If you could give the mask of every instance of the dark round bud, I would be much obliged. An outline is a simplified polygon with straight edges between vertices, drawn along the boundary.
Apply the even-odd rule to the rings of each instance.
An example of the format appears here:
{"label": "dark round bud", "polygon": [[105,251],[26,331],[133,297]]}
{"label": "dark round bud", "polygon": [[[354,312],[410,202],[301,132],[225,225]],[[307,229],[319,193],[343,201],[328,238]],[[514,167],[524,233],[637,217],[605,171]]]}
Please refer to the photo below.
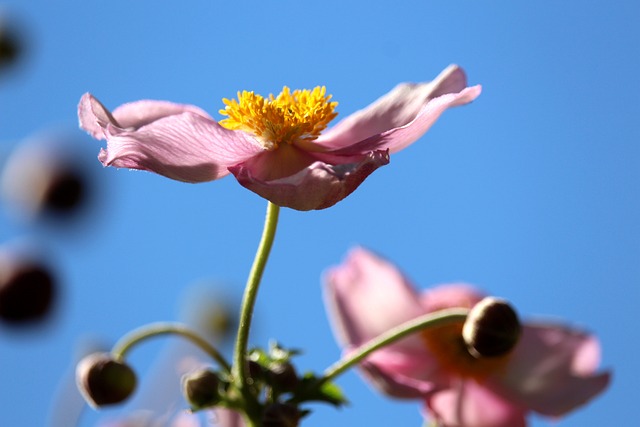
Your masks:
{"label": "dark round bud", "polygon": [[219,390],[220,380],[217,373],[208,369],[201,369],[185,375],[182,379],[182,383],[183,393],[187,401],[191,406],[193,410],[198,410],[216,405],[220,399],[220,394]]}
{"label": "dark round bud", "polygon": [[76,369],[76,382],[79,389],[86,401],[95,408],[122,402],[128,398],[135,390],[137,381],[134,371],[122,361],[114,359],[112,355],[108,353],[94,353],[87,356],[80,361]]}
{"label": "dark round bud", "polygon": [[48,313],[54,299],[56,287],[54,278],[45,265],[39,265],[37,261],[5,258],[0,254],[0,319],[10,324],[22,324],[40,320]]}
{"label": "dark round bud", "polygon": [[275,403],[266,407],[263,413],[261,427],[298,427],[301,415],[297,408],[291,404],[281,403]]}
{"label": "dark round bud", "polygon": [[286,392],[293,391],[298,384],[298,377],[294,366],[288,362],[278,362],[270,365],[267,372],[268,382],[272,387],[280,392]]}
{"label": "dark round bud", "polygon": [[516,312],[506,300],[490,297],[486,297],[474,306],[469,313],[463,327],[462,335],[468,350],[472,356],[477,358],[502,356],[510,352],[518,342],[521,331],[521,326]]}

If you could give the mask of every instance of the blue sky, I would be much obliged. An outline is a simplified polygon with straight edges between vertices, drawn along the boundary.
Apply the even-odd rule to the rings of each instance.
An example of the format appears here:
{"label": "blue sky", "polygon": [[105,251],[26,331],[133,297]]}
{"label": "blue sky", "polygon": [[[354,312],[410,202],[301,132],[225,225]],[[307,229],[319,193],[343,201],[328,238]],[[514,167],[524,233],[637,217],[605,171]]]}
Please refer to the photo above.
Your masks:
{"label": "blue sky", "polygon": [[[0,167],[21,141],[46,132],[66,134],[94,177],[95,204],[78,225],[18,221],[7,208],[0,211],[0,244],[27,238],[47,249],[61,278],[63,290],[53,322],[26,335],[0,327],[0,425],[47,425],[57,392],[81,346],[94,339],[109,344],[131,329],[152,321],[177,319],[186,289],[202,280],[213,283],[238,300],[260,235],[266,202],[228,178],[213,183],[188,185],[147,173],[104,169],[95,158],[101,145],[77,129],[76,107],[81,95],[89,90],[109,107],[144,98],[196,104],[216,117],[223,97],[233,97],[238,90],[277,93],[285,84],[295,89],[326,85],[343,117],[374,100],[402,81],[429,81],[451,62],[466,69],[471,84],[483,84],[483,93],[473,104],[447,112],[426,136],[374,173],[354,194],[331,209],[317,212],[283,211],[273,252],[259,296],[252,344],[266,345],[271,338],[304,350],[298,369],[321,371],[340,357],[322,306],[321,271],[341,261],[350,246],[362,244],[392,259],[421,287],[464,280],[512,301],[524,317],[549,315],[587,328],[601,337],[604,367],[614,369],[612,386],[600,399],[560,421],[560,426],[627,425],[637,402],[636,312],[640,301],[640,206],[637,187],[640,181],[639,76],[640,7],[637,2],[420,2],[246,2],[242,3],[196,0],[179,2],[123,1],[29,2],[13,0],[0,3],[0,16],[21,26],[27,38],[27,54],[14,70],[0,75]],[[420,425],[419,402],[394,403],[371,391],[354,372],[338,380],[352,404],[341,411],[321,406],[304,425]],[[132,361],[142,374],[163,346],[157,343],[141,348]],[[534,416],[533,426],[551,425]]]}

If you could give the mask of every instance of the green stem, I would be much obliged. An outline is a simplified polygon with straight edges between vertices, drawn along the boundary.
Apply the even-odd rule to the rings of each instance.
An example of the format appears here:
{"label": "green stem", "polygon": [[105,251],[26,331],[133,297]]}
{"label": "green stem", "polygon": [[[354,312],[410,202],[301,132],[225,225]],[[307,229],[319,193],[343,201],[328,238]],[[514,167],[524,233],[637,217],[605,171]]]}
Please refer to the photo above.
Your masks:
{"label": "green stem", "polygon": [[455,308],[451,309],[446,309],[430,313],[411,320],[391,329],[357,348],[354,352],[350,353],[345,359],[341,359],[325,370],[323,377],[319,378],[318,382],[321,384],[332,380],[368,356],[373,352],[413,333],[422,330],[436,327],[465,320],[469,310],[461,308]]}
{"label": "green stem", "polygon": [[160,322],[144,326],[133,331],[126,335],[113,347],[112,354],[116,359],[123,359],[128,351],[130,351],[132,347],[145,340],[151,338],[161,335],[167,335],[171,334],[181,336],[187,339],[196,345],[218,362],[222,369],[229,373],[231,368],[229,364],[213,345],[208,342],[195,332],[180,323]]}
{"label": "green stem", "polygon": [[255,303],[259,286],[266,263],[268,259],[275,236],[280,207],[268,201],[267,210],[263,232],[250,273],[247,280],[240,311],[240,317],[238,331],[234,351],[234,355],[232,373],[236,386],[241,390],[245,390],[247,379],[246,353],[251,322]]}

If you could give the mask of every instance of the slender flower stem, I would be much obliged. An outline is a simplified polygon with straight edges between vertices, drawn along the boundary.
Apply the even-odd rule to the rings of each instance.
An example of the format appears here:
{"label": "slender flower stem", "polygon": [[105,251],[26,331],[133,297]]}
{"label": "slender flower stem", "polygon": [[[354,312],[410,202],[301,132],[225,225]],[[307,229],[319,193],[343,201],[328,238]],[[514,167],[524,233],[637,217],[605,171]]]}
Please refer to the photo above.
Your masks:
{"label": "slender flower stem", "polygon": [[345,358],[338,361],[325,370],[323,377],[319,378],[318,382],[321,384],[332,380],[365,358],[373,352],[413,333],[422,330],[465,320],[469,310],[461,308],[453,308],[432,312],[406,322],[391,329],[357,348]]}
{"label": "slender flower stem", "polygon": [[263,232],[250,273],[247,280],[240,311],[240,317],[238,331],[234,351],[232,373],[236,386],[243,390],[247,381],[246,360],[247,346],[251,322],[255,303],[259,286],[266,263],[268,259],[275,236],[279,214],[280,207],[268,201],[267,210]]}
{"label": "slender flower stem", "polygon": [[187,339],[199,347],[219,363],[222,369],[229,372],[231,368],[229,364],[226,360],[215,347],[195,332],[180,323],[163,322],[148,324],[131,332],[118,341],[112,350],[112,354],[115,358],[122,359],[131,348],[144,340],[161,335],[167,335],[171,334],[180,336]]}

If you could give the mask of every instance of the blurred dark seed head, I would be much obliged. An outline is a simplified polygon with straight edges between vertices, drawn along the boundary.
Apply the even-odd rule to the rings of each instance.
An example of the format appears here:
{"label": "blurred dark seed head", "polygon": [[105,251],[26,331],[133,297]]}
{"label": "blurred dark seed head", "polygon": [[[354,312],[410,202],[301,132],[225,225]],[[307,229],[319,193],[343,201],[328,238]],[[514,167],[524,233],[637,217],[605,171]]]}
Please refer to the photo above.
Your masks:
{"label": "blurred dark seed head", "polygon": [[5,203],[19,219],[33,220],[45,217],[54,219],[58,222],[76,219],[86,208],[94,186],[92,176],[88,173],[82,158],[74,153],[71,143],[62,141],[60,136],[48,136],[36,140],[21,143],[8,158],[0,177],[0,192]]}
{"label": "blurred dark seed head", "polygon": [[25,26],[13,15],[0,10],[0,74],[16,66],[26,55],[28,48]]}
{"label": "blurred dark seed head", "polygon": [[56,280],[53,273],[47,265],[36,257],[27,255],[16,250],[15,252],[8,248],[4,249],[0,248],[0,321],[12,325],[30,324],[43,321],[50,312],[56,298],[57,290]]}

